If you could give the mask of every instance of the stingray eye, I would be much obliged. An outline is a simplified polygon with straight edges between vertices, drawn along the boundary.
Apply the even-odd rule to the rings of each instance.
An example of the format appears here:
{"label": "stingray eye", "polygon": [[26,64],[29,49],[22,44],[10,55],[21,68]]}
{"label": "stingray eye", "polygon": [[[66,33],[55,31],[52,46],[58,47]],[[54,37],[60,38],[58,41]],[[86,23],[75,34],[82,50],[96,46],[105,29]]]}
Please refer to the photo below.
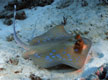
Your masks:
{"label": "stingray eye", "polygon": [[78,33],[75,38],[77,40],[81,39],[81,37]]}
{"label": "stingray eye", "polygon": [[74,47],[74,51],[77,53],[81,53],[83,49],[84,43],[84,42],[80,35],[79,34],[75,36],[77,37],[75,37],[77,41],[75,42]]}

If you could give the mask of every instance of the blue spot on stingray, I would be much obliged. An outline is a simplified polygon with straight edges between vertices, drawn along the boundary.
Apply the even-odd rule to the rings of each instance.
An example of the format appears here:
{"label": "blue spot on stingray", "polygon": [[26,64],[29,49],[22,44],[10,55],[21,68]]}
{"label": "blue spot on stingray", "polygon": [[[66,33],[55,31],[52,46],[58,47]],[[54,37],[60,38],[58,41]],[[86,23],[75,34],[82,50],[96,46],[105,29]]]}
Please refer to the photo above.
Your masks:
{"label": "blue spot on stingray", "polygon": [[80,56],[77,57],[80,58]]}
{"label": "blue spot on stingray", "polygon": [[66,47],[63,48],[66,49]]}
{"label": "blue spot on stingray", "polygon": [[56,52],[56,50],[52,50],[52,52]]}
{"label": "blue spot on stingray", "polygon": [[46,40],[43,40],[43,42],[46,42]]}
{"label": "blue spot on stingray", "polygon": [[72,61],[72,59],[69,59],[69,61]]}
{"label": "blue spot on stingray", "polygon": [[51,59],[49,59],[49,61],[54,61]]}
{"label": "blue spot on stingray", "polygon": [[35,57],[39,56],[37,55],[39,54],[34,54]]}
{"label": "blue spot on stingray", "polygon": [[53,55],[53,53],[48,53],[51,55]]}
{"label": "blue spot on stingray", "polygon": [[52,56],[52,58],[55,58],[55,56]]}
{"label": "blue spot on stingray", "polygon": [[70,55],[71,54],[67,54],[68,58]]}
{"label": "blue spot on stingray", "polygon": [[64,37],[64,35],[60,36],[63,37]]}
{"label": "blue spot on stingray", "polygon": [[36,41],[39,43],[40,43],[40,40]]}
{"label": "blue spot on stingray", "polygon": [[51,58],[48,56],[47,55],[45,59],[49,60]]}
{"label": "blue spot on stingray", "polygon": [[35,57],[39,58],[41,57],[37,54],[34,54]]}
{"label": "blue spot on stingray", "polygon": [[37,57],[40,58],[40,56]]}
{"label": "blue spot on stingray", "polygon": [[64,51],[63,54],[66,54],[66,51]]}
{"label": "blue spot on stingray", "polygon": [[59,55],[61,54],[56,54],[56,56],[59,58],[63,58]]}
{"label": "blue spot on stingray", "polygon": [[78,58],[75,60],[78,61]]}
{"label": "blue spot on stingray", "polygon": [[68,58],[71,58],[70,54],[67,54]]}
{"label": "blue spot on stingray", "polygon": [[49,37],[47,40],[51,40]]}
{"label": "blue spot on stingray", "polygon": [[64,57],[63,60],[66,60]]}

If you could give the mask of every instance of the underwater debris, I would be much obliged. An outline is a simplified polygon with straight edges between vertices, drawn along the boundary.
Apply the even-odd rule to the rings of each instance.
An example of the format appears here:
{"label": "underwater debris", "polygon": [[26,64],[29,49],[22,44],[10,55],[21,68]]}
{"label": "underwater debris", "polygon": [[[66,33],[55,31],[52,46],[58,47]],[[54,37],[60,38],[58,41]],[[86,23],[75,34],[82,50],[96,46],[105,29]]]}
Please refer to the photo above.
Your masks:
{"label": "underwater debris", "polygon": [[35,75],[36,74],[31,74],[29,78],[32,80],[42,80],[40,77]]}

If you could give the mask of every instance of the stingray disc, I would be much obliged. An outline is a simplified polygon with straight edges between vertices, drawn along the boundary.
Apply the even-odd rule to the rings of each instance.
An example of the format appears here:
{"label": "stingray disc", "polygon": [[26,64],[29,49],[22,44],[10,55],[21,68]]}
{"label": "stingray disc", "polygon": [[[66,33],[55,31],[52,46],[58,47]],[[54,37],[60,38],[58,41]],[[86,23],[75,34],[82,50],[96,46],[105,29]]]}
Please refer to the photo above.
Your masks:
{"label": "stingray disc", "polygon": [[91,46],[91,41],[86,38],[82,38],[84,42],[84,46],[85,46],[83,50],[82,49],[81,53],[76,53],[74,50],[75,40],[71,38],[75,38],[73,37],[70,38],[68,38],[60,40],[53,41],[47,42],[40,44],[37,45],[38,49],[37,47],[37,52],[34,54],[29,55],[29,57],[33,60],[34,64],[38,65],[42,67],[47,68],[58,65],[59,64],[65,64],[73,67],[77,69],[81,68],[84,64],[86,59]]}

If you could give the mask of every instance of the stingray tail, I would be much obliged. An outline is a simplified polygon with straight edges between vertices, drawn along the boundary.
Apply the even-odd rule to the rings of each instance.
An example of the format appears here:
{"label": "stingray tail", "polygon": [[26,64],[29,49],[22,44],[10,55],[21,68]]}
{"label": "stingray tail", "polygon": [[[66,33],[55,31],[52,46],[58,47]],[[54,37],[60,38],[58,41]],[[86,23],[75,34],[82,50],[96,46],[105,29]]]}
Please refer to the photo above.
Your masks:
{"label": "stingray tail", "polygon": [[26,44],[19,39],[16,32],[15,27],[15,22],[16,10],[16,5],[14,5],[14,16],[13,25],[14,37],[15,40],[18,45],[23,48],[27,50],[31,49],[30,48],[29,45]]}

